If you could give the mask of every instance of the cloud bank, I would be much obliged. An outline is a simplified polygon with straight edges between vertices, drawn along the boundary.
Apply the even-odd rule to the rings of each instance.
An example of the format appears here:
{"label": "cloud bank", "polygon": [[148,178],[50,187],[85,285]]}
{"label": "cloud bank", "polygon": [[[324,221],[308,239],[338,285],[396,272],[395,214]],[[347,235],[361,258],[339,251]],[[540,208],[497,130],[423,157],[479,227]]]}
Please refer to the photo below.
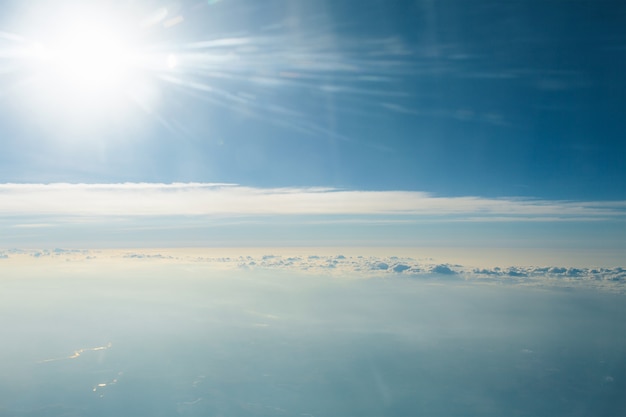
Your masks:
{"label": "cloud bank", "polygon": [[230,184],[190,183],[158,184],[154,183],[82,184],[55,183],[51,184],[0,184],[0,216],[31,215],[70,216],[195,216],[218,215],[397,215],[441,217],[467,221],[531,221],[623,219],[626,214],[626,201],[607,202],[597,201],[567,201],[520,198],[484,198],[475,196],[455,197],[442,197],[423,192],[411,191],[368,191],[310,187],[306,188],[256,188]]}

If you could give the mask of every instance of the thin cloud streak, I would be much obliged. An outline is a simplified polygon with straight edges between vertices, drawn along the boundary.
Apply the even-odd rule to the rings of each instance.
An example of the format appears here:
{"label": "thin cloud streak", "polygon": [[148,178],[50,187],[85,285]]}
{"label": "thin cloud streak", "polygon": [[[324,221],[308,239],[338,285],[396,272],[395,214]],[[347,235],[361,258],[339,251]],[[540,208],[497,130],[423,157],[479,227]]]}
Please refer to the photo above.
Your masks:
{"label": "thin cloud streak", "polygon": [[159,184],[155,183],[82,184],[55,183],[51,184],[0,184],[0,216],[44,215],[73,216],[178,216],[233,215],[404,215],[442,217],[472,221],[477,219],[502,221],[509,215],[512,221],[537,220],[542,218],[611,220],[624,219],[626,212],[626,201],[574,201],[540,200],[516,198],[484,198],[475,196],[457,197],[438,197],[428,193],[412,191],[366,191],[308,187],[304,188],[255,188],[230,184],[190,183]]}

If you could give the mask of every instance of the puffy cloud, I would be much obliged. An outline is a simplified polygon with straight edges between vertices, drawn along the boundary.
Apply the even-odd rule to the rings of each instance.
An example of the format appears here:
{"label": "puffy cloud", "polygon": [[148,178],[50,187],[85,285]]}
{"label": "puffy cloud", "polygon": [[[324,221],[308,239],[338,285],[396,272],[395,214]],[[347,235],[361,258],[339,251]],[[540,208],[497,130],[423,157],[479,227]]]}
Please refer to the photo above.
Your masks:
{"label": "puffy cloud", "polygon": [[392,268],[394,272],[399,273],[406,271],[411,269],[411,267],[407,265],[403,264],[397,264]]}
{"label": "puffy cloud", "polygon": [[418,259],[400,256],[313,254],[302,253],[296,256],[276,251],[262,253],[263,249],[252,249],[231,249],[227,257],[222,250],[209,249],[123,250],[16,250],[0,252],[0,258],[7,258],[6,262],[19,265],[21,261],[41,263],[56,261],[97,262],[125,267],[127,262],[149,262],[166,265],[174,264],[232,270],[260,270],[329,275],[340,277],[379,278],[404,278],[431,280],[461,280],[467,284],[505,284],[514,285],[594,288],[626,293],[626,267],[585,268],[581,267],[541,266],[469,267],[457,264],[440,263],[430,258]]}
{"label": "puffy cloud", "polygon": [[456,272],[446,265],[437,265],[431,268],[432,273],[447,275],[451,275],[456,274]]}

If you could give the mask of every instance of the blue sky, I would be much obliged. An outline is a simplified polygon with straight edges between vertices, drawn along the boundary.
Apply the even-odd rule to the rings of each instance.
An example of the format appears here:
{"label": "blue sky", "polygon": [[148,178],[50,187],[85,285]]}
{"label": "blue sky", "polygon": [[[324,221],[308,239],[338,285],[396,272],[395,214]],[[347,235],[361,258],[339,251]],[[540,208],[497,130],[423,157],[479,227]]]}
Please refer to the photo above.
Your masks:
{"label": "blue sky", "polygon": [[[287,224],[301,214],[310,222],[367,224],[367,241],[416,243],[415,239],[402,240],[402,230],[371,225],[383,222],[409,222],[425,244],[437,236],[450,236],[446,243],[469,241],[473,235],[497,235],[508,241],[529,232],[532,246],[551,239],[575,245],[623,247],[626,137],[626,5],[620,1],[394,1],[276,1],[262,3],[242,0],[161,2],[156,1],[73,3],[40,0],[32,3],[3,1],[0,22],[0,184],[172,184],[237,184],[250,195],[229,205],[188,214],[178,207],[154,216],[225,216],[276,216]],[[129,216],[138,223],[142,207],[130,205],[122,212],[75,211],[67,204],[62,211],[42,199],[31,212],[10,186],[3,189],[5,237],[27,225],[50,225],[75,216]],[[256,194],[275,196],[278,189],[315,196],[308,206],[240,212],[239,204],[257,206]],[[380,191],[357,203],[325,198],[336,191]],[[599,207],[600,211],[574,212],[563,204]],[[346,241],[359,242],[359,228],[345,230]],[[425,195],[441,213],[422,209]],[[330,210],[326,204],[354,206],[359,209]],[[57,201],[65,197],[50,190],[39,191]],[[380,199],[393,201],[383,211],[375,206]],[[513,211],[500,210],[502,200],[517,206]],[[310,208],[324,194],[321,213]],[[434,230],[427,233],[414,225],[426,222]],[[181,224],[181,217],[165,221],[171,228]],[[480,205],[467,205],[463,197],[481,200]],[[120,61],[120,49],[135,61]],[[315,193],[311,187],[324,187],[329,193]],[[156,206],[170,198],[165,190]],[[408,191],[401,199],[389,191]],[[82,189],[67,199],[80,199]],[[229,185],[221,198],[229,199]]]}

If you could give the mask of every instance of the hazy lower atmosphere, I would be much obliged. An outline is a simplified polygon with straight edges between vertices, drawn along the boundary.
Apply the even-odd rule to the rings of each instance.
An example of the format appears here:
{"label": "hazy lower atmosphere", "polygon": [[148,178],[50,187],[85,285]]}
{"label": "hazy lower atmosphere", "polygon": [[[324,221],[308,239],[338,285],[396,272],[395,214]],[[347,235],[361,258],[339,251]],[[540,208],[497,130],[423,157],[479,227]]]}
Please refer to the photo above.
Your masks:
{"label": "hazy lower atmosphere", "polygon": [[342,276],[277,270],[222,269],[207,261],[179,262],[126,258],[114,267],[96,259],[71,268],[61,262],[46,271],[19,266],[19,278],[3,277],[0,320],[3,332],[0,396],[1,416],[50,416],[109,415],[164,416],[176,415],[305,416],[337,415],[396,416],[422,415],[451,416],[552,415],[616,416],[624,414],[625,333],[623,294],[605,294],[582,288],[548,288],[501,282],[470,283],[452,274],[430,272],[419,275]]}

